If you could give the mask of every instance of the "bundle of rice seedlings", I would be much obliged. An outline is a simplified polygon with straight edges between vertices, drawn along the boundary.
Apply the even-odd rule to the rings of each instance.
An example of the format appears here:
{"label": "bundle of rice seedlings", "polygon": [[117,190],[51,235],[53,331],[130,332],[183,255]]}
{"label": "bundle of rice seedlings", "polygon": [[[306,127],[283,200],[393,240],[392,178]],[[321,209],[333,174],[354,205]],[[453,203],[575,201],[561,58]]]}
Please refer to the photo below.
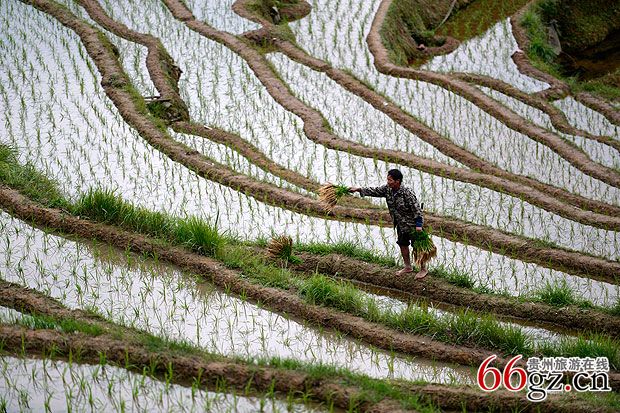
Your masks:
{"label": "bundle of rice seedlings", "polygon": [[426,230],[418,231],[414,229],[412,232],[411,246],[415,264],[419,267],[423,267],[433,258],[437,256],[437,250],[429,234]]}
{"label": "bundle of rice seedlings", "polygon": [[272,237],[267,247],[267,251],[270,256],[280,258],[285,258],[291,255],[293,246],[293,241],[291,237],[286,235],[281,235]]}
{"label": "bundle of rice seedlings", "polygon": [[319,188],[319,197],[320,201],[326,204],[327,208],[330,210],[335,206],[339,199],[345,195],[349,194],[349,187],[342,185],[336,185],[328,183]]}
{"label": "bundle of rice seedlings", "polygon": [[267,253],[270,257],[274,258],[278,258],[289,261],[293,263],[298,263],[302,261],[299,258],[293,255],[293,241],[291,237],[286,235],[280,235],[272,238],[267,246]]}

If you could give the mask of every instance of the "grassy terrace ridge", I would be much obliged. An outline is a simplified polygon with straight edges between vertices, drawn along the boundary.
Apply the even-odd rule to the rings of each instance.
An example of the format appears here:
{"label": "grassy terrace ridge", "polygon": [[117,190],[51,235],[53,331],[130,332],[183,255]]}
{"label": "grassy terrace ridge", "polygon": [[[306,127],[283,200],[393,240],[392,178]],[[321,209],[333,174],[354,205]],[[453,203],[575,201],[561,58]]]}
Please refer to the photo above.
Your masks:
{"label": "grassy terrace ridge", "polygon": [[[248,248],[242,245],[234,245],[218,232],[216,226],[195,217],[173,218],[166,214],[136,207],[126,202],[109,190],[91,190],[71,205],[67,200],[62,204],[74,214],[158,238],[174,244],[183,246],[195,252],[215,258],[230,268],[237,270],[253,282],[265,286],[287,290],[300,296],[309,303],[336,309],[391,328],[401,332],[431,336],[436,340],[450,344],[461,344],[501,350],[504,354],[543,355],[576,355],[607,356],[615,369],[620,367],[620,344],[609,338],[599,336],[581,337],[576,340],[565,339],[556,344],[532,343],[520,329],[502,325],[491,315],[476,316],[467,311],[456,312],[452,317],[439,317],[423,308],[411,306],[399,313],[379,309],[376,303],[348,282],[336,281],[320,274],[307,278],[299,278],[290,270],[265,261],[263,257],[248,253]],[[10,176],[19,175],[20,170],[33,172],[32,166],[18,164],[16,158],[8,156],[2,164],[5,170],[15,171]],[[53,182],[44,179],[43,194],[53,190]],[[348,247],[340,250],[360,255],[360,250]],[[24,182],[17,180],[17,186]],[[47,199],[39,195],[38,199]]]}
{"label": "grassy terrace ridge", "polygon": [[[456,266],[447,267],[442,264],[429,268],[429,275],[443,279],[455,286],[472,290],[478,293],[513,298],[521,302],[536,302],[545,303],[559,308],[572,305],[587,309],[593,309],[613,315],[620,316],[620,297],[613,307],[598,306],[587,300],[577,297],[573,289],[565,283],[548,283],[529,294],[515,297],[506,292],[494,292],[485,285],[477,285],[471,274],[460,270]],[[399,264],[393,256],[382,255],[370,250],[365,249],[348,241],[338,241],[333,243],[316,243],[302,244],[296,243],[293,247],[294,251],[321,255],[338,254],[369,263],[395,269]],[[256,245],[262,247],[267,245],[267,239],[260,239],[254,242],[245,242],[246,245]]]}
{"label": "grassy terrace ridge", "polygon": [[567,83],[573,93],[585,91],[594,93],[602,97],[616,102],[620,100],[620,89],[617,85],[620,77],[620,68],[615,71],[600,79],[595,79],[587,81],[580,81],[576,77],[566,76],[561,66],[557,61],[552,46],[548,43],[544,16],[552,12],[554,7],[558,7],[556,0],[538,0],[532,4],[529,8],[523,15],[520,23],[526,30],[529,40],[529,47],[526,51],[527,55],[532,63],[536,68],[553,76]]}

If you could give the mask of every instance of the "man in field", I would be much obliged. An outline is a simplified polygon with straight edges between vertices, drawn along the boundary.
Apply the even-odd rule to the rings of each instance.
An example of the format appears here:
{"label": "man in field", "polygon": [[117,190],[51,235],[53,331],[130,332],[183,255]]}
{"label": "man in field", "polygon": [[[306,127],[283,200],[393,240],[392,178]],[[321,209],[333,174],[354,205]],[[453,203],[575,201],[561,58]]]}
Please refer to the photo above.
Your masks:
{"label": "man in field", "polygon": [[[397,243],[400,247],[401,254],[404,262],[405,267],[396,273],[400,276],[412,272],[411,261],[409,247],[411,239],[411,234],[413,230],[422,231],[423,221],[422,211],[414,192],[409,188],[401,185],[403,177],[402,173],[397,169],[391,169],[388,173],[387,180],[387,184],[379,187],[368,187],[362,188],[354,187],[350,188],[350,192],[358,192],[362,196],[382,197],[386,198],[388,208],[398,235]],[[417,279],[423,279],[428,273],[425,263],[415,277]]]}

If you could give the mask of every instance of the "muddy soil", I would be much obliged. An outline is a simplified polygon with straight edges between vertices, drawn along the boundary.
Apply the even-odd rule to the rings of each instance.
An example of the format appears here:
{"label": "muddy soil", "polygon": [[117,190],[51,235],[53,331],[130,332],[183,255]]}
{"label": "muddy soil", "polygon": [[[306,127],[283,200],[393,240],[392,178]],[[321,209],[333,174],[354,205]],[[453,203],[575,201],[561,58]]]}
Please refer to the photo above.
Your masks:
{"label": "muddy soil", "polygon": [[[99,364],[103,355],[107,363],[140,373],[146,368],[153,374],[163,380],[171,367],[173,371],[171,382],[189,387],[197,382],[208,389],[217,390],[219,384],[225,382],[228,389],[259,394],[274,391],[283,395],[292,394],[306,394],[313,400],[344,409],[353,407],[354,411],[371,412],[392,412],[405,411],[397,401],[386,398],[375,403],[360,396],[360,388],[343,385],[337,379],[314,379],[305,373],[288,370],[254,366],[227,360],[210,361],[206,358],[150,351],[139,345],[105,336],[92,337],[81,333],[64,333],[54,330],[30,330],[0,323],[0,339],[5,344],[4,353],[20,357],[28,356],[40,357],[42,352],[53,354],[50,358],[83,363]],[[525,397],[502,391],[497,391],[490,395],[468,387],[452,387],[437,385],[426,385],[406,386],[401,387],[444,409],[465,408],[478,411],[505,411],[500,408],[506,405],[511,412],[515,407],[520,411],[535,411]],[[569,398],[551,398],[543,403],[535,405],[551,412],[602,412],[609,411]]]}
{"label": "muddy soil", "polygon": [[[309,393],[311,398],[326,404],[333,402],[335,406],[345,409],[359,397],[359,389],[340,385],[335,382],[312,379],[309,375],[293,371],[254,366],[226,360],[220,361],[211,361],[201,357],[150,351],[142,346],[105,335],[94,337],[79,333],[64,333],[54,330],[29,330],[0,323],[0,336],[5,346],[5,351],[13,349],[13,354],[20,356],[27,354],[40,356],[42,351],[52,352],[56,358],[67,357],[80,362],[98,364],[104,354],[106,362],[141,373],[145,367],[157,377],[164,378],[170,365],[173,370],[172,381],[178,384],[188,386],[198,382],[209,389],[215,389],[223,381],[232,389],[243,391],[247,387],[261,393],[267,393],[272,389],[282,394]],[[363,411],[386,411],[376,404],[365,400],[360,400],[359,409]]]}
{"label": "muddy soil", "polygon": [[[105,42],[99,31],[77,18],[68,11],[45,2],[35,3],[79,35],[103,77],[102,86],[128,124],[134,127],[147,142],[168,156],[204,177],[243,192],[272,205],[289,209],[296,212],[333,219],[347,220],[390,227],[391,220],[386,211],[344,207],[338,206],[329,211],[318,201],[277,187],[253,180],[202,156],[196,151],[174,141],[149,120],[137,107],[133,97],[125,88],[130,83],[109,43]],[[455,241],[467,239],[470,244],[486,249],[492,248],[509,256],[544,266],[549,266],[570,273],[614,282],[615,278],[620,272],[620,264],[598,258],[556,248],[547,248],[530,245],[527,239],[515,236],[490,228],[468,224],[452,219],[427,214],[427,222],[442,236]],[[244,57],[260,78],[264,79],[267,89],[275,89],[274,96],[280,96],[292,101],[294,112],[308,113],[309,109],[290,94],[286,88],[273,73],[262,56],[242,41],[228,33],[220,32],[194,19],[185,6],[176,0],[165,0],[166,4],[177,18],[183,20],[190,28],[211,39],[223,43]],[[304,128],[309,136],[315,133],[327,135],[323,130],[322,119],[318,113],[312,113]],[[347,148],[358,147],[365,148],[369,155],[376,156],[376,150],[348,142]],[[329,147],[337,137],[325,135],[322,143]],[[153,70],[154,76],[166,77],[162,71]],[[594,214],[580,211],[581,215],[591,218]],[[620,224],[620,218],[605,217]],[[545,195],[546,200],[557,203],[552,197]],[[469,173],[462,170],[457,173],[461,175]],[[420,159],[410,153],[409,158]],[[164,81],[159,79],[156,85]]]}

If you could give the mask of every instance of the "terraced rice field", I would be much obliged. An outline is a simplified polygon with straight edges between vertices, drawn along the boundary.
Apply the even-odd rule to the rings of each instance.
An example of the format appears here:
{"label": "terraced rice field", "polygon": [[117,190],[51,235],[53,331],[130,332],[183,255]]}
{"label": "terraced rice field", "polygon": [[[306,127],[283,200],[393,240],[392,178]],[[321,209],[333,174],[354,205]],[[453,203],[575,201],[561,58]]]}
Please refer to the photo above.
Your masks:
{"label": "terraced rice field", "polygon": [[[44,410],[179,411],[456,411],[611,411],[620,408],[620,277],[620,135],[617,106],[585,93],[572,93],[568,86],[533,67],[523,52],[528,46],[518,15],[504,16],[484,32],[414,68],[394,64],[381,31],[394,0],[339,1],[195,0],[2,0],[0,12],[0,411]],[[535,405],[522,392],[481,392],[476,383],[477,366],[493,353],[501,367],[514,356],[608,357],[611,393],[558,393]],[[383,185],[388,170],[397,167],[424,206],[425,222],[439,251],[425,280],[394,276],[402,262],[384,200],[346,196],[331,210],[316,195],[324,182],[357,187]],[[293,255],[273,257],[266,248],[272,236],[291,236]],[[279,16],[262,13],[275,4]]]}

